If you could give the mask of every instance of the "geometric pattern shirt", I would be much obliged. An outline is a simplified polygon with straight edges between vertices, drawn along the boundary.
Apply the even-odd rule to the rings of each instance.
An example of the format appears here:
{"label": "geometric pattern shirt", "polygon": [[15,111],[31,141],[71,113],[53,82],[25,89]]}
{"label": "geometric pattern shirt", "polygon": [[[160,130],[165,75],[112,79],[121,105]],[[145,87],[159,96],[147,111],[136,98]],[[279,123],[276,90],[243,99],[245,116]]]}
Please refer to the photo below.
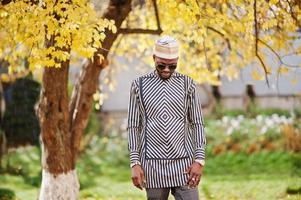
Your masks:
{"label": "geometric pattern shirt", "polygon": [[177,72],[172,73],[171,77],[166,80],[161,79],[155,71],[133,80],[130,91],[130,101],[128,111],[128,122],[127,126],[128,134],[128,145],[130,153],[130,162],[133,163],[139,161],[145,173],[146,184],[146,188],[160,188],[181,186],[186,185],[189,175],[185,172],[195,159],[205,159],[205,152],[206,140],[204,130],[204,125],[200,102],[195,82],[189,77]]}

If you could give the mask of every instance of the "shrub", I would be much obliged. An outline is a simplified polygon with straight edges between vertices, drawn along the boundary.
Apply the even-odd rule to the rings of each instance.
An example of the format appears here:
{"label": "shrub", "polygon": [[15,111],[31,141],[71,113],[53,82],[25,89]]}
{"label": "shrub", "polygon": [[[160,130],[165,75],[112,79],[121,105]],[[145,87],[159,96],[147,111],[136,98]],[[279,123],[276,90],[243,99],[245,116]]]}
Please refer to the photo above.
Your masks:
{"label": "shrub", "polygon": [[293,154],[292,157],[292,166],[293,170],[292,168],[293,175],[296,175],[301,176],[301,155],[299,154]]}
{"label": "shrub", "polygon": [[290,116],[290,112],[289,111],[277,108],[269,108],[263,109],[255,107],[256,108],[251,109],[250,112],[248,112],[249,117],[256,117],[258,115],[270,116],[274,114],[276,114],[280,116],[284,116],[288,117]]}
{"label": "shrub", "polygon": [[15,200],[16,198],[15,192],[9,189],[4,188],[0,188],[0,200]]}
{"label": "shrub", "polygon": [[40,84],[30,78],[25,78],[18,79],[12,84],[5,88],[4,93],[6,108],[1,126],[5,133],[7,141],[7,147],[14,147],[23,146],[28,144],[35,145],[39,146],[39,137],[40,129],[38,120],[35,113],[34,107],[39,97],[40,89]]}
{"label": "shrub", "polygon": [[289,186],[286,191],[287,194],[301,194],[301,186],[297,187],[299,186]]}
{"label": "shrub", "polygon": [[285,125],[282,127],[282,131],[284,136],[285,144],[285,148],[294,152],[301,152],[301,131],[300,127],[295,127],[291,125]]}

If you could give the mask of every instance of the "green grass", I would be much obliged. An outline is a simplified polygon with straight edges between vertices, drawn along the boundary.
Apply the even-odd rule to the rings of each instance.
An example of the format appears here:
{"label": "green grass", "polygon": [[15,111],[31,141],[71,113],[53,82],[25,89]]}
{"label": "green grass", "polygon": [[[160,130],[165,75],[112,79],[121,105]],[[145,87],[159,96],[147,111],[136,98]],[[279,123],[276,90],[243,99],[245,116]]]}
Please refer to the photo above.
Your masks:
{"label": "green grass", "polygon": [[[217,156],[213,156],[209,153],[201,183],[199,188],[201,199],[232,200],[254,200],[258,199],[271,200],[277,199],[290,200],[301,200],[300,195],[286,195],[286,189],[290,186],[296,186],[300,187],[301,181],[301,177],[298,172],[295,172],[293,166],[296,161],[297,156],[286,152],[263,152],[254,154],[238,153],[227,153]],[[104,153],[98,154],[92,150],[82,155],[78,163],[77,169],[81,185],[80,197],[84,200],[134,200],[145,199],[145,191],[140,191],[133,186],[130,180],[130,169],[126,163],[106,158]],[[12,167],[19,169],[20,173],[13,175],[6,173],[0,175],[1,188],[7,188],[15,191],[16,195],[19,200],[33,200],[37,199],[40,183],[39,175],[40,173],[39,151],[34,147],[30,147],[17,150],[16,152],[10,154],[9,162]],[[106,156],[114,156],[112,152]],[[171,195],[170,199],[173,199]]]}
{"label": "green grass", "polygon": [[17,199],[22,200],[24,199],[25,200],[37,199],[38,189],[38,188],[31,185],[24,181],[24,179],[22,176],[12,175],[4,174],[6,175],[1,174],[0,177],[0,187],[3,188],[11,189],[11,190],[15,191]]}
{"label": "green grass", "polygon": [[219,175],[230,174],[236,175],[257,174],[282,174],[287,176],[291,175],[292,171],[292,154],[285,152],[271,152],[263,151],[258,153],[249,154],[242,152],[238,153],[234,153],[230,152],[222,154],[218,156],[209,156],[206,163],[205,174]]}
{"label": "green grass", "polygon": [[[300,200],[301,196],[295,195],[290,196],[285,193],[287,186],[292,184],[301,183],[301,178],[299,177],[280,176],[258,175],[254,176],[250,175],[249,176],[219,175],[213,175],[207,174],[203,176],[199,190],[201,199],[232,200],[230,199],[249,200],[249,199],[256,200],[272,200],[276,199],[291,200]],[[139,200],[145,199],[145,191],[141,191],[135,188],[130,181],[117,181],[109,177],[103,176],[95,176],[97,185],[81,190],[80,193],[81,199],[86,200]],[[8,188],[14,190],[18,199],[33,200],[37,198],[38,192],[38,188],[26,184],[22,178],[15,176],[9,176],[0,176],[1,186],[3,188]],[[171,196],[170,199],[174,199]]]}
{"label": "green grass", "polygon": [[[201,199],[212,199],[221,200],[238,199],[243,200],[251,199],[266,200],[279,199],[294,200],[301,199],[301,195],[286,195],[285,191],[288,185],[299,183],[301,182],[301,178],[296,177],[278,176],[245,176],[221,175],[218,176],[214,175],[205,175],[202,179],[201,185],[199,187]],[[81,198],[89,197],[92,199],[104,200],[109,199],[121,200],[128,199],[145,199],[145,193],[133,187],[130,182],[115,182],[110,179],[102,178],[102,183],[98,187],[94,187],[86,190],[81,191]],[[174,199],[171,196],[170,199]]]}
{"label": "green grass", "polygon": [[301,177],[290,177],[281,175],[277,176],[271,176],[267,174],[260,176],[225,176],[211,176],[209,175],[204,177],[202,187],[204,188],[203,191],[206,191],[206,195],[207,199],[228,200],[250,200],[248,199],[257,200],[275,200],[273,199],[299,200],[301,199],[301,195],[287,195],[286,190],[287,186],[291,184],[301,183]]}

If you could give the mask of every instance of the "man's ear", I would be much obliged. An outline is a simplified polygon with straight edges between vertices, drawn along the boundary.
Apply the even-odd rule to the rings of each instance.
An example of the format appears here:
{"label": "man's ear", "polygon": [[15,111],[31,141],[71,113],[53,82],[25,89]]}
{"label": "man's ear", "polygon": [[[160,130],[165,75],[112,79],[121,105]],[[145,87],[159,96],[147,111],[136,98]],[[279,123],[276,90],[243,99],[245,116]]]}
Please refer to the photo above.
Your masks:
{"label": "man's ear", "polygon": [[153,55],[153,59],[155,62],[155,55]]}

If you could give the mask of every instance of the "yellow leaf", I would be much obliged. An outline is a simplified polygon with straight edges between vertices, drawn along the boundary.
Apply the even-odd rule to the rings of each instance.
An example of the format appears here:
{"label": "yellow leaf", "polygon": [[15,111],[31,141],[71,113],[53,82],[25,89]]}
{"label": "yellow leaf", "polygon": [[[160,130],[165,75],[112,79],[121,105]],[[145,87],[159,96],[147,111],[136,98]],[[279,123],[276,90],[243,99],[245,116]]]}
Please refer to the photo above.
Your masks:
{"label": "yellow leaf", "polygon": [[258,71],[254,69],[253,71],[252,69],[251,75],[254,80],[264,80],[264,76],[260,74],[259,73]]}
{"label": "yellow leaf", "polygon": [[112,32],[115,34],[117,31],[117,29],[115,25],[112,25]]}
{"label": "yellow leaf", "polygon": [[5,11],[1,11],[0,13],[0,17],[5,17],[9,14]]}
{"label": "yellow leaf", "polygon": [[101,61],[102,59],[103,61],[104,57],[102,54],[97,54],[97,55]]}
{"label": "yellow leaf", "polygon": [[226,71],[226,74],[228,78],[230,81],[234,79],[238,78],[238,74],[239,76],[238,71],[234,66],[229,66]]}
{"label": "yellow leaf", "polygon": [[266,66],[266,70],[268,75],[271,74],[272,70],[270,66]]}
{"label": "yellow leaf", "polygon": [[289,70],[287,67],[285,67],[281,66],[278,70],[279,73],[283,74],[287,74]]}
{"label": "yellow leaf", "polygon": [[9,78],[8,74],[1,74],[1,81],[5,82],[9,82],[10,80],[10,76]]}
{"label": "yellow leaf", "polygon": [[295,78],[294,77],[291,81],[291,82],[292,85],[296,85],[297,83],[297,79]]}
{"label": "yellow leaf", "polygon": [[93,99],[94,101],[98,101],[100,97],[99,92],[97,92],[93,94]]}

